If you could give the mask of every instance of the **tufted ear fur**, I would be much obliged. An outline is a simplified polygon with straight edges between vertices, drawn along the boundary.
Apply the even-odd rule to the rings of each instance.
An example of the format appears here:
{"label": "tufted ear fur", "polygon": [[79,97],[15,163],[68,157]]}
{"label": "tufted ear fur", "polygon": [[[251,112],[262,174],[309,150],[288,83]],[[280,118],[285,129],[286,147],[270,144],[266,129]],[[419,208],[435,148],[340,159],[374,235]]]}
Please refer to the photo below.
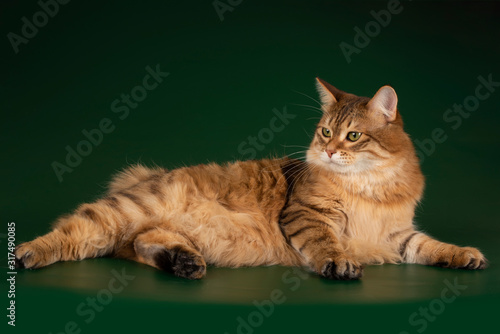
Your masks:
{"label": "tufted ear fur", "polygon": [[342,92],[330,84],[323,80],[319,78],[316,78],[316,84],[317,88],[321,101],[324,105],[330,105],[337,102],[339,95],[343,93]]}
{"label": "tufted ear fur", "polygon": [[384,115],[387,122],[392,122],[396,119],[397,113],[397,105],[398,99],[395,90],[391,87],[386,85],[386,86],[381,87],[367,105],[368,109],[374,112],[382,113]]}

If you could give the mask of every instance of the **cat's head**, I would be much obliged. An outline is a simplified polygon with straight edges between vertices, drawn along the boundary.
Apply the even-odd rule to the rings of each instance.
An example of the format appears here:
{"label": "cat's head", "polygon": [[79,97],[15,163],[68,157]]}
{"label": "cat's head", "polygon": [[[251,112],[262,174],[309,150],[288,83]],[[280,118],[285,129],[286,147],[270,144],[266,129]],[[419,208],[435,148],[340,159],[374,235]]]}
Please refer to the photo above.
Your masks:
{"label": "cat's head", "polygon": [[372,98],[356,96],[342,91],[318,78],[317,85],[322,104],[323,115],[317,126],[315,133],[307,154],[307,161],[314,164],[338,173],[358,173],[393,166],[399,163],[404,159],[414,164],[418,164],[411,141],[403,129],[403,123],[397,108],[397,94],[391,86],[382,86]]}

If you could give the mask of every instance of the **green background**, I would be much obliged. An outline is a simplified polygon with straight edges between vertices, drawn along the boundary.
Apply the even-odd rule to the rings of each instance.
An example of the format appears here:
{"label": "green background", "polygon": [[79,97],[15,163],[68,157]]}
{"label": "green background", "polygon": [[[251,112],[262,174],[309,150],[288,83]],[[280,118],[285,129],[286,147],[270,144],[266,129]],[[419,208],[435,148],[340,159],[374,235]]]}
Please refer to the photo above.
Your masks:
{"label": "green background", "polygon": [[[479,247],[490,260],[490,268],[481,272],[456,271],[413,265],[389,265],[368,267],[360,282],[331,282],[300,272],[302,279],[282,280],[291,270],[283,267],[230,269],[209,267],[206,279],[193,282],[179,279],[143,265],[121,260],[99,259],[73,263],[59,263],[38,271],[18,271],[16,283],[16,328],[8,327],[5,315],[8,304],[6,279],[2,279],[2,326],[12,332],[61,333],[69,321],[74,321],[82,333],[128,332],[132,331],[237,333],[238,318],[253,318],[260,325],[243,333],[336,331],[396,333],[425,333],[484,331],[495,326],[500,292],[499,242],[499,158],[500,138],[498,134],[500,91],[495,91],[456,129],[442,119],[445,111],[474,93],[480,75],[500,82],[500,6],[492,2],[402,2],[403,9],[348,63],[339,46],[342,41],[354,45],[355,27],[363,29],[373,18],[369,11],[387,9],[387,2],[277,1],[243,1],[220,20],[211,1],[73,1],[59,7],[59,12],[15,53],[6,36],[10,31],[20,35],[23,15],[30,19],[40,8],[36,1],[3,1],[0,11],[2,70],[0,77],[1,142],[2,146],[1,241],[2,253],[6,253],[7,222],[15,221],[18,242],[46,233],[53,219],[102,194],[111,174],[131,163],[140,162],[173,168],[184,165],[249,158],[237,147],[269,125],[275,107],[297,116],[260,151],[256,157],[299,152],[307,145],[317,117],[315,110],[301,105],[316,106],[305,94],[315,98],[314,77],[319,76],[343,90],[371,97],[382,84],[394,86],[407,130],[414,140],[425,141],[436,127],[444,130],[447,137],[421,165],[427,180],[426,195],[416,214],[419,227],[443,241]],[[67,144],[74,149],[84,138],[82,131],[97,128],[102,118],[109,118],[115,127],[60,183],[52,167],[54,160],[64,164]],[[171,74],[122,120],[110,109],[113,101],[142,83],[146,66],[156,67]],[[114,269],[135,277],[120,293],[116,293],[89,324],[76,310],[88,298],[104,297]],[[284,294],[270,316],[260,321],[253,303],[268,300],[276,288]],[[439,301],[446,286],[445,280],[467,286],[454,301],[446,305]],[[416,317],[410,324],[409,317],[420,309],[432,307],[438,315],[434,318]],[[7,272],[5,255],[1,267]]]}

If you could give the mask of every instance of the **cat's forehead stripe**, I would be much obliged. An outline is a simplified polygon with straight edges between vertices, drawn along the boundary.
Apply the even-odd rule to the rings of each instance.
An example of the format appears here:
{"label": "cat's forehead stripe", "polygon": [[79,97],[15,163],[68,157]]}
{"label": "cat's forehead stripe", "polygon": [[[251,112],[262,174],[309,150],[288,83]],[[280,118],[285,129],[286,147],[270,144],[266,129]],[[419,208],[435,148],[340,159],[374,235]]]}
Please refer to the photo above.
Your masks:
{"label": "cat's forehead stripe", "polygon": [[353,116],[358,106],[358,101],[349,100],[344,102],[344,103],[339,109],[336,115],[334,123],[335,127],[337,127],[341,125],[349,116]]}

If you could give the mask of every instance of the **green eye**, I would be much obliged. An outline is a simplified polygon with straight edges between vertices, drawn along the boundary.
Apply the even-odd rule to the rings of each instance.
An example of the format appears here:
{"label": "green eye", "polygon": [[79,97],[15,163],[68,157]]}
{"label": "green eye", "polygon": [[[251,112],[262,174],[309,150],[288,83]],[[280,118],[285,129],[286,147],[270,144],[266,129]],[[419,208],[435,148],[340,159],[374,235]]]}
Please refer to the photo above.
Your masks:
{"label": "green eye", "polygon": [[347,139],[352,142],[358,141],[361,136],[361,133],[359,132],[349,132],[347,136]]}
{"label": "green eye", "polygon": [[323,136],[327,137],[331,137],[331,131],[329,129],[325,128],[323,128],[322,131]]}

